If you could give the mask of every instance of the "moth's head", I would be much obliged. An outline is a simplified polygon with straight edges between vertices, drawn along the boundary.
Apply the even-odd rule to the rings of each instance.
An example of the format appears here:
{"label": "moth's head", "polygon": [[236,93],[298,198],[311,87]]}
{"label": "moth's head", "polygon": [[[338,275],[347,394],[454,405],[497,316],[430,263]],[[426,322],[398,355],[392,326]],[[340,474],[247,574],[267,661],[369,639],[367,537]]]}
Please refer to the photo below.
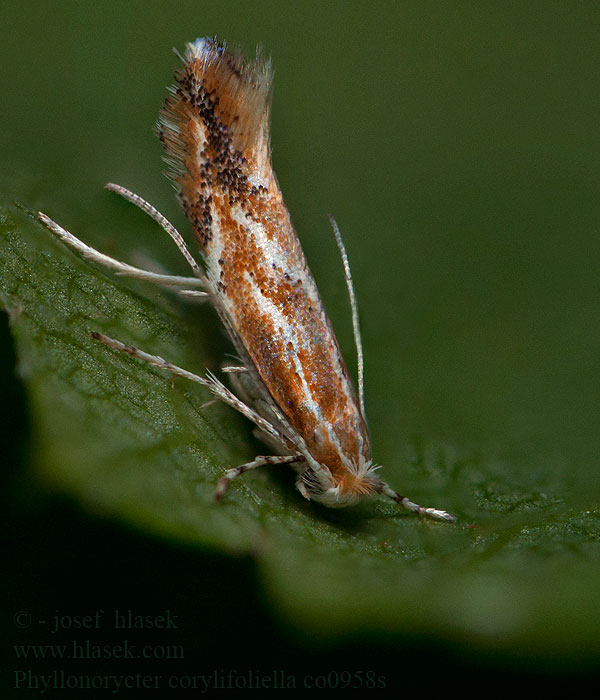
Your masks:
{"label": "moth's head", "polygon": [[298,476],[296,486],[305,498],[316,501],[330,507],[343,507],[355,504],[362,498],[374,492],[379,481],[373,473],[377,467],[373,466],[370,460],[361,459],[357,465],[353,464],[342,471],[333,472],[324,465],[319,465],[319,468],[308,467],[305,471]]}

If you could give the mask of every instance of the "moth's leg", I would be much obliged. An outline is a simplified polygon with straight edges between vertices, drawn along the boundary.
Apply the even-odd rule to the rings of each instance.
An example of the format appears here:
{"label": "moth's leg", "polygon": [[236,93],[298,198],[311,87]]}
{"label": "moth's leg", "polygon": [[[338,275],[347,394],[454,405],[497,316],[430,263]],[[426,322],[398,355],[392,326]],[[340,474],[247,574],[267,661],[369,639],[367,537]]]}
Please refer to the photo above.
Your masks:
{"label": "moth's leg", "polygon": [[[288,441],[269,423],[241,401],[212,375],[206,379],[177,366],[156,355],[151,355],[143,351],[94,331],[91,336],[95,339],[115,349],[120,350],[160,368],[168,371],[177,376],[183,377],[207,387],[215,394],[216,398],[228,404],[240,412],[256,424],[256,426],[269,435],[278,446],[287,445]],[[278,456],[259,456],[253,461],[228,470],[218,483],[215,492],[215,499],[220,500],[226,491],[230,482],[235,478],[247,471],[264,465],[287,464],[297,462],[304,458],[301,454]]]}
{"label": "moth's leg", "polygon": [[115,271],[119,275],[126,276],[168,286],[181,286],[204,287],[206,284],[204,279],[160,274],[145,270],[122,262],[100,252],[86,244],[47,216],[43,212],[38,212],[37,217],[40,222],[66,244],[80,253],[83,258],[97,263]]}
{"label": "moth's leg", "polygon": [[[254,410],[278,430],[282,434],[293,437],[292,441],[287,442],[286,446],[289,450],[301,451],[304,444],[301,438],[286,421],[273,402],[265,399],[258,388],[257,382],[254,377],[251,367],[244,365],[242,361],[236,358],[241,364],[222,367],[221,371],[225,372],[230,379],[233,392],[246,404],[252,406]],[[278,455],[281,451],[281,443],[275,444],[269,435],[260,430],[254,430],[255,436],[267,445]]]}
{"label": "moth's leg", "polygon": [[166,370],[176,376],[180,376],[205,386],[220,400],[234,408],[245,416],[264,432],[276,440],[279,446],[293,449],[293,444],[286,438],[270,423],[239,399],[212,374],[207,371],[207,378],[201,377],[171,363],[159,356],[153,355],[97,332],[92,332],[91,337],[113,348],[127,353],[132,356],[145,361],[156,367]]}
{"label": "moth's leg", "polygon": [[302,455],[296,454],[287,456],[258,456],[252,461],[228,470],[224,476],[218,482],[215,491],[215,500],[220,501],[224,495],[231,481],[247,471],[251,470],[264,465],[273,465],[288,464],[299,461],[303,459]]}
{"label": "moth's leg", "polygon": [[141,197],[124,187],[113,183],[106,183],[105,189],[115,192],[139,208],[163,228],[163,229],[172,239],[177,246],[179,250],[190,266],[196,276],[200,279],[205,279],[204,274],[187,247],[183,238],[173,224],[152,205]]}
{"label": "moth's leg", "polygon": [[210,300],[210,294],[206,292],[197,290],[189,290],[177,290],[177,294],[187,300],[197,303],[204,303]]}
{"label": "moth's leg", "polygon": [[268,420],[264,418],[240,399],[219,380],[215,376],[212,372],[207,371],[207,376],[210,383],[209,389],[221,400],[230,405],[251,421],[263,432],[269,436],[278,444],[279,448],[285,448],[289,450],[294,450],[297,445],[287,437],[272,423]]}
{"label": "moth's leg", "polygon": [[423,507],[411,501],[407,498],[402,496],[391,488],[387,483],[378,480],[375,486],[376,491],[392,499],[411,512],[452,523],[456,522],[456,517],[443,510],[427,507]]}

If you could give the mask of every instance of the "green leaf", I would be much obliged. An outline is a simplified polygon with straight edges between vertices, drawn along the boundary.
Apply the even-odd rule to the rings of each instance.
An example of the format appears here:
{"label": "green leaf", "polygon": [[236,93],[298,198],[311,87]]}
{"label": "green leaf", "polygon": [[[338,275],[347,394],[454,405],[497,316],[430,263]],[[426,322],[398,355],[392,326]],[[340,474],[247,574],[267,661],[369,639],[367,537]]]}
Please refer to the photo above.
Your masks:
{"label": "green leaf", "polygon": [[[409,635],[425,634],[533,655],[567,656],[600,651],[596,623],[600,600],[600,512],[575,492],[566,499],[565,464],[549,470],[544,453],[511,456],[486,446],[460,447],[424,439],[397,445],[383,471],[390,482],[423,504],[446,508],[460,517],[456,526],[422,520],[398,509],[391,501],[375,499],[351,509],[333,511],[305,501],[294,488],[290,470],[258,470],[236,481],[220,506],[213,502],[214,485],[226,467],[249,460],[262,449],[251,437],[251,427],[228,407],[203,404],[211,398],[206,391],[93,341],[89,332],[99,330],[200,373],[206,366],[217,370],[220,356],[229,350],[209,309],[189,307],[160,289],[110,276],[83,261],[57,241],[23,208],[7,205],[0,213],[0,289],[17,347],[18,370],[27,388],[35,440],[33,453],[36,471],[49,487],[72,495],[92,510],[154,534],[234,553],[251,553],[259,563],[266,589],[273,602],[302,630],[325,637],[361,630]],[[394,410],[394,397],[388,397],[388,410]]]}

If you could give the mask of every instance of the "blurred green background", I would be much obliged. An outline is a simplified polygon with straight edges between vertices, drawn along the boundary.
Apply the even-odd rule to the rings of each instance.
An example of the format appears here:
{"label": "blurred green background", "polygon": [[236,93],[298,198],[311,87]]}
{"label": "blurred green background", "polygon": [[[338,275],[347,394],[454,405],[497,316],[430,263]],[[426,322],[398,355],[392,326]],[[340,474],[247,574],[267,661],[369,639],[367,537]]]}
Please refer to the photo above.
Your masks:
{"label": "blurred green background", "polygon": [[[273,161],[286,201],[349,363],[353,365],[352,337],[342,272],[326,214],[334,213],[347,244],[360,306],[366,362],[366,401],[376,462],[389,465],[404,444],[440,444],[446,451],[493,452],[516,484],[535,481],[554,498],[566,498],[567,510],[597,513],[600,490],[600,196],[600,6],[595,2],[295,2],[177,2],[4,2],[0,8],[1,195],[4,203],[17,199],[64,222],[86,222],[74,232],[93,243],[128,241],[175,270],[184,271],[169,241],[159,233],[140,242],[133,229],[139,220],[101,189],[110,180],[139,192],[185,231],[184,221],[162,172],[161,148],[151,129],[178,60],[171,51],[198,36],[218,34],[252,53],[259,42],[273,58],[275,78],[272,118]],[[435,662],[448,676],[497,670],[524,675],[550,674],[551,668],[531,661],[515,666],[468,637],[458,656],[433,636],[373,635],[365,652],[357,639],[335,640],[320,651],[274,613],[256,582],[253,561],[173,549],[98,522],[58,498],[39,515],[18,516],[9,561],[14,565],[13,606],[27,608],[29,595],[52,610],[66,590],[65,571],[73,572],[67,549],[82,556],[76,576],[79,606],[91,606],[83,592],[98,561],[84,554],[90,541],[108,565],[103,594],[92,586],[94,605],[105,595],[116,605],[140,595],[153,602],[178,599],[183,610],[192,611],[196,597],[217,589],[234,598],[231,610],[211,613],[203,624],[218,642],[201,644],[196,653],[213,665],[234,647],[236,664],[248,667],[237,639],[262,642],[281,668],[301,654],[316,668],[367,663],[388,673],[388,687],[401,682],[405,669]],[[8,422],[4,421],[7,464],[15,468],[28,457],[29,432],[22,390],[11,372],[14,361],[6,322],[1,347]],[[146,555],[134,559],[140,578],[124,583],[119,573],[132,548]],[[597,563],[598,529],[590,528],[585,556]],[[471,515],[473,496],[466,491],[449,505]],[[561,670],[591,669],[583,649],[580,668],[576,653]],[[160,578],[164,560],[174,576]],[[236,629],[221,629],[220,615]],[[265,666],[255,649],[251,663]],[[399,671],[397,654],[409,660]],[[138,591],[142,578],[153,590]]]}

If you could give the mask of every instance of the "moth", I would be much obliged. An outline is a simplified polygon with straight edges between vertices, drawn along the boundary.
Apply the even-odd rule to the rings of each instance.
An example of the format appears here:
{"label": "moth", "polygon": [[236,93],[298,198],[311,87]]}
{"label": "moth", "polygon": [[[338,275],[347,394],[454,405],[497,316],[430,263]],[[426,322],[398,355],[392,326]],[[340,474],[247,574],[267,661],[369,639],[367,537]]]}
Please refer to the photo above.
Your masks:
{"label": "moth", "polygon": [[217,398],[237,410],[254,423],[257,434],[273,453],[228,470],[216,485],[216,498],[221,500],[233,478],[262,465],[291,465],[297,473],[296,487],[305,498],[333,507],[348,506],[373,493],[383,494],[413,512],[453,523],[456,519],[444,510],[422,507],[397,492],[377,475],[372,459],[364,406],[363,360],[357,306],[346,252],[337,225],[331,220],[341,255],[350,298],[358,362],[358,397],[286,207],[271,162],[269,126],[272,64],[258,53],[252,61],[215,39],[205,37],[188,44],[155,128],[163,145],[169,173],[204,263],[199,266],[177,229],[148,202],[122,186],[111,184],[105,186],[133,203],[155,220],[172,237],[194,274],[188,277],[158,274],[129,265],[92,249],[40,211],[38,218],[46,227],[85,258],[126,275],[177,288],[180,293],[211,303],[233,342],[240,364],[222,368],[231,378],[231,389],[209,371],[202,378],[163,359],[96,332],[92,338],[158,367],[206,386]]}

